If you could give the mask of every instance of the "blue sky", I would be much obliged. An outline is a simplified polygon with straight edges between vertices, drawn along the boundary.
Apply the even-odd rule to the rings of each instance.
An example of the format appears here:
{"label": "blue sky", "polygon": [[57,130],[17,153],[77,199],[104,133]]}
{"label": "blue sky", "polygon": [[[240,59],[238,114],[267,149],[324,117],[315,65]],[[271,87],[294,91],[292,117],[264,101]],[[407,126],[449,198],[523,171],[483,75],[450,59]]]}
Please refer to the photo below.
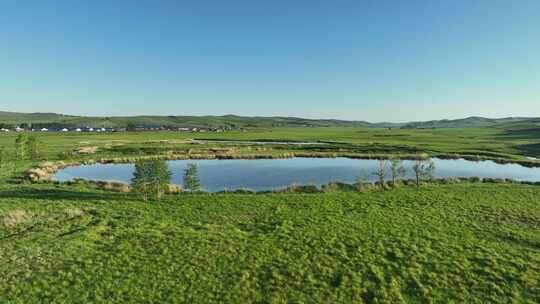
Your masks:
{"label": "blue sky", "polygon": [[498,1],[400,1],[290,0],[258,1],[252,0],[144,1],[96,0],[90,1],[2,0],[0,4],[0,110],[27,112],[56,112],[87,115],[130,115],[139,114],[184,115],[227,114],[349,119],[375,121],[400,121],[457,118],[474,115],[493,117],[516,116],[540,116],[540,0]]}

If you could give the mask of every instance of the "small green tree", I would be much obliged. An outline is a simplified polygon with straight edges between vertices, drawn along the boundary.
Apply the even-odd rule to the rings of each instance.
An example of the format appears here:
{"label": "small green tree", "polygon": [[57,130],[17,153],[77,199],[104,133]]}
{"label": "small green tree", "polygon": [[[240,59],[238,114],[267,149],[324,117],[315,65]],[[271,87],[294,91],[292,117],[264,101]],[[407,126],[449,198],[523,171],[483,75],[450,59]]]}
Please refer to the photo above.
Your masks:
{"label": "small green tree", "polygon": [[373,174],[377,176],[378,182],[380,188],[383,189],[385,188],[385,180],[387,172],[386,173],[387,160],[381,158],[381,159],[378,160],[378,165],[377,169]]}
{"label": "small green tree", "polygon": [[5,148],[1,146],[0,147],[0,166],[7,162],[7,153]]}
{"label": "small green tree", "polygon": [[435,165],[433,161],[429,158],[425,159],[418,159],[413,162],[413,164],[412,169],[415,175],[415,182],[418,189],[420,186],[421,181],[425,179],[432,179],[434,175],[435,169]]}
{"label": "small green tree", "polygon": [[150,196],[154,196],[155,199],[159,201],[167,188],[170,182],[172,175],[165,161],[161,160],[145,160],[139,161],[135,164],[135,169],[131,183],[133,190],[142,195],[144,201],[148,200]]}
{"label": "small green tree", "polygon": [[27,153],[29,158],[33,160],[37,160],[40,157],[41,153],[41,143],[39,139],[35,136],[34,135],[29,135],[26,142],[27,149],[26,147]]}
{"label": "small green tree", "polygon": [[188,164],[185,170],[184,171],[183,182],[184,180],[184,187],[186,190],[193,191],[199,191],[201,187],[200,185],[200,181],[198,175],[198,168],[196,164]]}
{"label": "small green tree", "polygon": [[137,126],[136,125],[132,123],[128,123],[126,127],[126,131],[135,131],[137,130]]}
{"label": "small green tree", "polygon": [[14,167],[14,166],[13,162],[9,159],[9,155],[4,147],[0,147],[0,177],[4,176],[8,176],[13,173]]}
{"label": "small green tree", "polygon": [[131,180],[131,185],[134,192],[141,194],[144,201],[147,201],[149,197],[151,184],[150,171],[151,173],[150,164],[152,164],[148,161],[137,161],[135,164],[135,169],[133,174],[133,178]]}
{"label": "small green tree", "polygon": [[168,167],[167,163],[163,160],[154,160],[151,167],[152,169],[152,185],[153,185],[152,189],[156,199],[159,201],[165,192],[169,185],[171,181],[172,174]]}
{"label": "small green tree", "polygon": [[15,152],[16,156],[19,160],[23,160],[27,159],[28,155],[28,134],[26,133],[22,133],[17,136],[17,137],[15,141]]}
{"label": "small green tree", "polygon": [[398,157],[394,157],[390,159],[390,167],[391,171],[392,185],[395,186],[404,178],[406,171],[402,164],[402,160]]}

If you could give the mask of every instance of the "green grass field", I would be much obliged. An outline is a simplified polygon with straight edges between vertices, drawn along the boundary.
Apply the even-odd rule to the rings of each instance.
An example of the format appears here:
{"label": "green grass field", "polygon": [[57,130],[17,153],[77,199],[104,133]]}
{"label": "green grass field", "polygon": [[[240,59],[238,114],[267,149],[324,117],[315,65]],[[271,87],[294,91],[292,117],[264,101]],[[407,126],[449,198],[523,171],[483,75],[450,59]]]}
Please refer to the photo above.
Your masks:
{"label": "green grass field", "polygon": [[[99,134],[81,133],[36,133],[41,142],[41,160],[11,161],[17,170],[7,175],[0,171],[0,303],[370,303],[540,303],[540,186],[486,183],[429,184],[417,190],[409,185],[385,191],[371,190],[365,193],[338,191],[310,194],[183,194],[167,197],[161,202],[144,202],[136,195],[99,191],[83,185],[33,184],[20,179],[22,172],[44,160],[65,160],[66,154],[83,147],[99,147],[95,154],[70,156],[77,160],[183,153],[187,156],[212,153],[229,153],[241,157],[255,154],[314,153],[333,155],[408,154],[412,153],[478,155],[489,158],[523,161],[526,156],[539,156],[540,135],[537,126],[525,125],[512,127],[414,130],[362,128],[293,128],[259,129],[248,132],[203,133],[155,132]],[[268,145],[197,141],[193,140],[284,141],[320,142],[316,145]],[[0,134],[0,145],[12,153],[16,134]]]}
{"label": "green grass field", "polygon": [[[307,153],[315,151],[353,153],[375,153],[390,154],[423,152],[434,155],[445,154],[478,155],[489,158],[524,160],[525,156],[540,157],[540,125],[512,125],[507,127],[428,129],[423,130],[409,129],[365,128],[285,128],[255,129],[248,132],[200,133],[180,132],[124,132],[104,134],[92,133],[35,133],[43,144],[43,157],[49,160],[59,159],[58,153],[71,151],[81,147],[95,146],[102,148],[96,157],[104,157],[130,154],[130,149],[122,150],[119,146],[132,149],[153,149],[152,153],[159,149],[163,152],[176,149],[207,148],[218,146],[216,143],[195,145],[186,143],[188,139],[259,141],[325,142],[327,144],[317,146],[279,145],[275,146],[269,145],[265,147],[282,152],[298,151]],[[12,133],[0,135],[0,145],[13,150],[16,134]],[[119,150],[118,154],[110,147],[114,147]]]}
{"label": "green grass field", "polygon": [[145,203],[132,196],[49,185],[3,186],[0,190],[0,261],[0,303],[21,303],[54,302],[58,303],[123,302],[209,303],[218,302],[241,303],[400,303],[404,302],[417,303],[535,303],[540,301],[540,187],[513,185],[459,184],[427,186],[418,191],[409,186],[386,192],[355,193],[234,195],[221,194],[182,195],[157,203]]}

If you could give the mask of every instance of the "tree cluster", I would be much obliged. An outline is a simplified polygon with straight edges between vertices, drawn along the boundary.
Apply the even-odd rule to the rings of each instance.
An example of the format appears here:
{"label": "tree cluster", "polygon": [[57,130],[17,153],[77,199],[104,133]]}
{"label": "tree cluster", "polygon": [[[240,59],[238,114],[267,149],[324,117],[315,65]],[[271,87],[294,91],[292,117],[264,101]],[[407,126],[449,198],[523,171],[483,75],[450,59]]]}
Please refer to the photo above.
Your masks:
{"label": "tree cluster", "polygon": [[[144,201],[147,201],[152,198],[159,201],[168,188],[172,178],[172,174],[165,161],[163,160],[142,160],[135,163],[135,168],[131,182],[131,184],[133,191],[141,195]],[[201,186],[198,174],[198,167],[194,164],[188,164],[183,174],[184,189],[194,192],[200,190]]]}
{"label": "tree cluster", "polygon": [[[379,159],[377,170],[373,173],[377,178],[377,184],[384,189],[387,185],[386,181],[388,173],[390,173],[390,181],[392,186],[397,186],[406,175],[406,170],[401,159],[397,157],[393,157],[388,160],[386,159]],[[434,175],[435,165],[433,161],[429,158],[419,158],[414,160],[412,165],[412,169],[415,179],[415,183],[418,189],[422,181],[432,179]]]}
{"label": "tree cluster", "polygon": [[135,169],[131,183],[133,190],[142,195],[144,201],[148,201],[152,196],[155,200],[159,201],[169,186],[172,174],[164,160],[144,160],[142,161],[138,161],[135,165]]}

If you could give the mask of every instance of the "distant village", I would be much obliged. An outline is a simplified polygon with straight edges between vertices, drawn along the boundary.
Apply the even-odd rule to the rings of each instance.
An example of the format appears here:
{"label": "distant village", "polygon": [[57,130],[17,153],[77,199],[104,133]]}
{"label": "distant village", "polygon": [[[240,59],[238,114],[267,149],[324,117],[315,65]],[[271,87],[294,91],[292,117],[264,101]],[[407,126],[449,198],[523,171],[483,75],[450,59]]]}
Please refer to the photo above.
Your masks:
{"label": "distant village", "polygon": [[215,133],[230,131],[234,131],[247,132],[247,129],[243,128],[238,128],[224,127],[220,128],[198,127],[178,127],[134,126],[130,126],[123,128],[114,128],[92,127],[88,126],[84,127],[75,127],[71,128],[61,127],[44,127],[38,128],[17,126],[15,127],[4,127],[0,128],[0,132],[93,132],[97,133],[116,132],[129,132],[136,131],[134,132],[151,131],[168,131],[191,132],[217,132]]}

